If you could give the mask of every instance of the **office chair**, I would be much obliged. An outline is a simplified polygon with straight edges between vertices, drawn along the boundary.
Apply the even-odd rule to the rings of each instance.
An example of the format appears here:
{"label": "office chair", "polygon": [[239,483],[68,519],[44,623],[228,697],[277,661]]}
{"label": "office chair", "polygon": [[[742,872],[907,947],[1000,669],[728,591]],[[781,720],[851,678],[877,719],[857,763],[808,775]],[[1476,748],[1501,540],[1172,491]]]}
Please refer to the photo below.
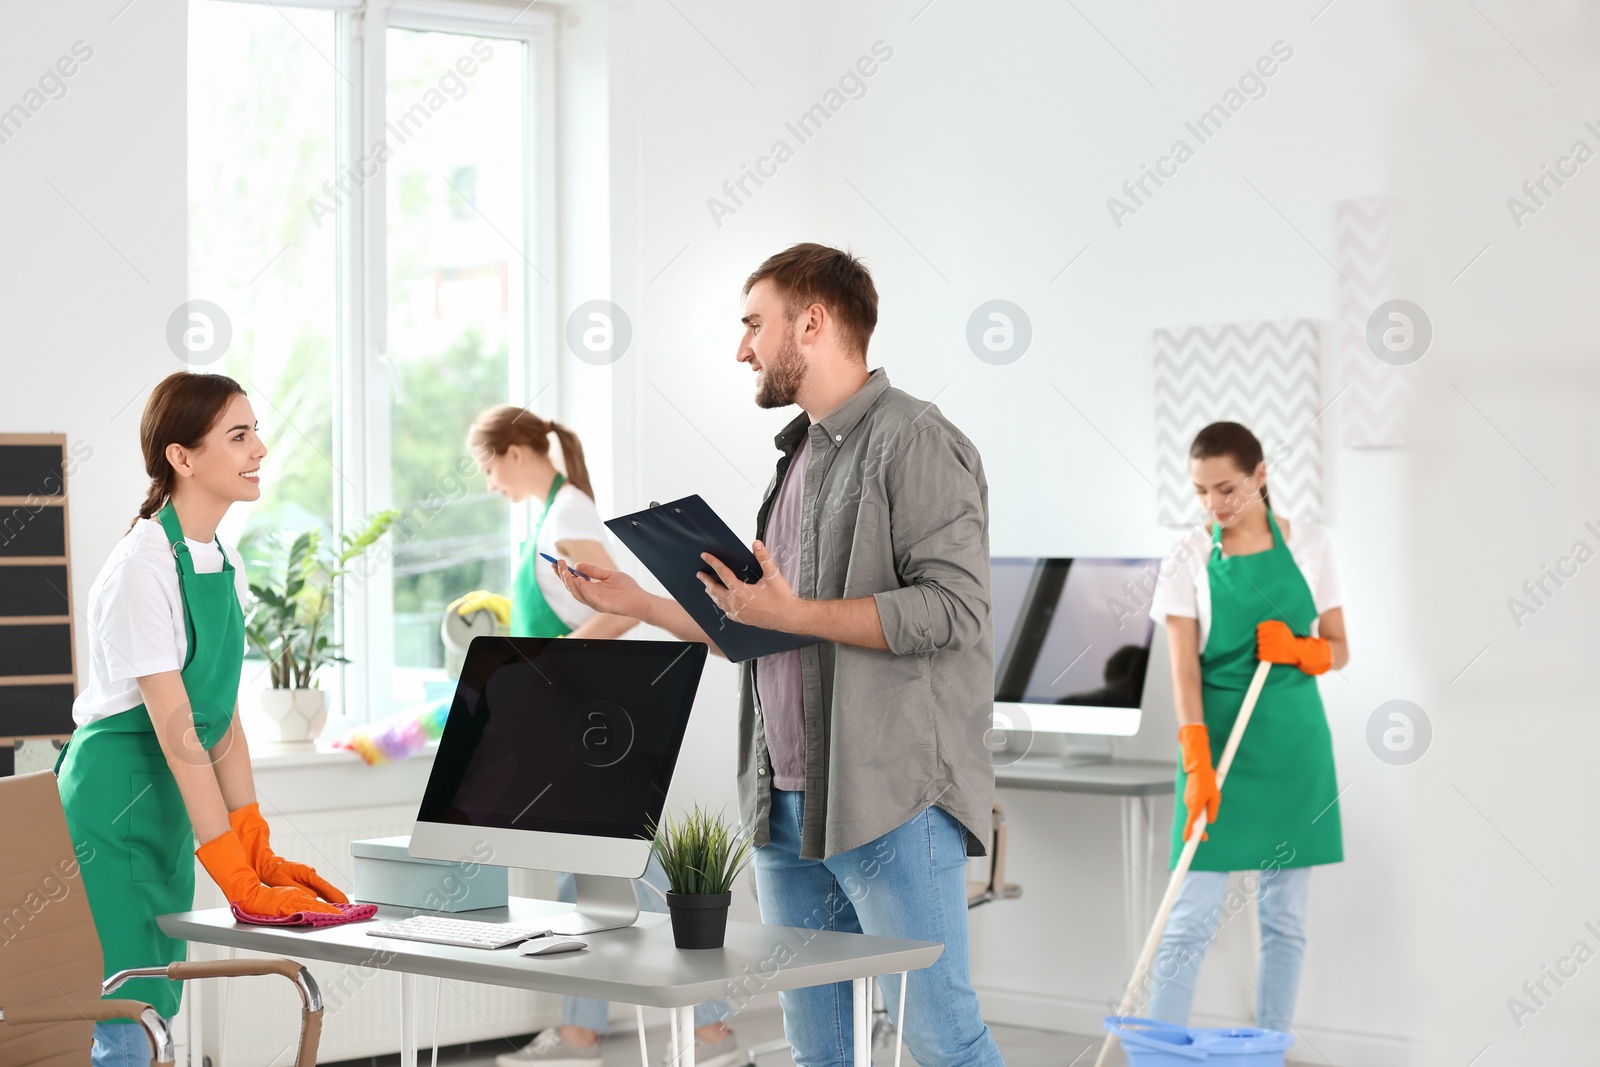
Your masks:
{"label": "office chair", "polygon": [[[1002,805],[997,800],[993,807],[992,830],[987,879],[980,881],[968,881],[968,909],[998,900],[1019,898],[1022,891],[1021,886],[1006,881],[1004,868],[1006,851],[1006,820]],[[871,986],[873,1005],[872,1044],[876,1047],[887,1045],[894,1031],[879,984],[875,981]],[[786,1039],[777,1039],[753,1046],[746,1051],[747,1067],[755,1067],[757,1057],[790,1048]]]}
{"label": "office chair", "polygon": [[124,971],[102,981],[103,957],[53,773],[45,771],[0,779],[0,921],[0,1063],[10,1067],[90,1067],[93,1022],[121,1018],[141,1026],[152,1047],[155,1067],[172,1067],[174,1048],[168,1022],[145,1002],[102,998],[131,978],[164,977],[174,980],[276,974],[295,982],[302,999],[300,1039],[294,1067],[314,1067],[322,1021],[322,1000],[315,981],[299,963],[285,959],[245,959],[187,962]]}
{"label": "office chair", "polygon": [[1022,891],[1021,886],[1005,881],[1005,863],[1007,847],[1006,817],[1000,802],[996,801],[993,807],[992,835],[989,853],[988,878],[984,881],[968,881],[968,909],[998,900],[1019,898]]}

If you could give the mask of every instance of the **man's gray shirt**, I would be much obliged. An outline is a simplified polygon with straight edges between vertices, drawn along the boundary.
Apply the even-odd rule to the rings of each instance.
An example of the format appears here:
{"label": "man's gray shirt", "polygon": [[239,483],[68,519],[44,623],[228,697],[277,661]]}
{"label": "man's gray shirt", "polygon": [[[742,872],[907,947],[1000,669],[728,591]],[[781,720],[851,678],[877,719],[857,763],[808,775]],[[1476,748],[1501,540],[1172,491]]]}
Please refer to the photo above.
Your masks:
{"label": "man's gray shirt", "polygon": [[[823,858],[867,844],[936,804],[968,830],[968,854],[985,855],[991,830],[995,772],[985,743],[992,716],[994,674],[986,479],[976,447],[934,407],[892,387],[879,367],[859,390],[814,425],[803,412],[775,437],[782,454],[758,515],[757,538],[763,538],[776,493],[803,434],[809,434],[812,453],[805,475],[798,566],[783,575],[801,598],[829,600],[874,597],[888,651],[824,642],[801,649],[806,760],[801,857]],[[741,665],[738,787],[743,816],[761,846],[769,841],[771,769],[764,739],[752,660]]]}

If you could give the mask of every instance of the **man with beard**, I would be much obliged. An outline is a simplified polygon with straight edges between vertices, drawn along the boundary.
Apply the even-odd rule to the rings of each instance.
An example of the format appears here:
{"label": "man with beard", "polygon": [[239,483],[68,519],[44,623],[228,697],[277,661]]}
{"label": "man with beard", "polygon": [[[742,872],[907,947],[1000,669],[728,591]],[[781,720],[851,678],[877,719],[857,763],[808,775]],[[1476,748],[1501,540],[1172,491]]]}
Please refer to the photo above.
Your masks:
{"label": "man with beard", "polygon": [[[969,976],[966,857],[984,854],[991,828],[994,776],[982,739],[991,721],[994,676],[986,481],[978,451],[934,406],[891,387],[883,368],[867,371],[866,349],[877,320],[877,292],[867,269],[846,251],[803,243],[769,258],[745,282],[744,333],[736,357],[755,371],[757,405],[804,409],[774,438],[781,455],[758,514],[754,550],[764,577],[745,585],[709,553],[701,580],[721,611],[740,623],[823,638],[821,643],[758,658],[741,666],[738,786],[743,816],[755,833],[757,885],[765,923],[939,941],[946,948],[933,966],[909,974],[904,1039],[921,1067],[1001,1064],[1002,1058],[984,1021]],[[843,984],[781,992],[787,1037],[800,1067],[850,1065],[853,1055],[851,987]],[[573,595],[598,610],[638,618],[681,638],[717,645],[675,601],[647,593],[623,572],[581,564],[586,580],[567,575],[564,561],[553,565]],[[882,983],[890,1012],[899,1011],[899,982]]]}

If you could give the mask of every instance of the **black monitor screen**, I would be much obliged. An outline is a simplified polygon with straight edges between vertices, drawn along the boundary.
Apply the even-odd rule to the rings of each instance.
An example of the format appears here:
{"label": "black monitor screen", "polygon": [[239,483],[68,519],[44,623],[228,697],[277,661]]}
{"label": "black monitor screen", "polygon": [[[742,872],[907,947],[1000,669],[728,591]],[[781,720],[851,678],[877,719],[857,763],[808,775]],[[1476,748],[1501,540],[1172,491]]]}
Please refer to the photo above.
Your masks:
{"label": "black monitor screen", "polygon": [[477,637],[470,646],[418,817],[419,821],[616,838],[645,838],[662,811],[707,653],[705,644],[666,641]]}
{"label": "black monitor screen", "polygon": [[996,659],[996,701],[1017,703],[1067,704],[1133,708],[1140,707],[1154,625],[1148,614],[1160,561],[1152,559],[1052,558],[996,558],[992,560],[992,588]]}

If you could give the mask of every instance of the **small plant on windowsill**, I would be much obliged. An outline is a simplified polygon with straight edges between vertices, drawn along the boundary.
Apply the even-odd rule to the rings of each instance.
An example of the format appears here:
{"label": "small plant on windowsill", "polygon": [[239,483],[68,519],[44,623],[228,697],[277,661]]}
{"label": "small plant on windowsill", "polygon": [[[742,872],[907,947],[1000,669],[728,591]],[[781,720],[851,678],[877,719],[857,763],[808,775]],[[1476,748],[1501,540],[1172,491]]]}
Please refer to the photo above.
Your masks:
{"label": "small plant on windowsill", "polygon": [[730,826],[720,813],[705,812],[697,803],[690,812],[659,826],[652,824],[653,848],[667,876],[670,889],[666,896],[678,949],[722,948],[734,882],[752,856],[752,840],[736,826]]}
{"label": "small plant on windowsill", "polygon": [[332,636],[335,589],[350,570],[350,564],[388,531],[400,513],[390,509],[370,516],[356,533],[340,535],[337,547],[325,542],[320,526],[295,535],[283,533],[251,547],[262,555],[252,563],[252,603],[245,620],[246,640],[267,660],[272,687],[260,694],[260,709],[280,743],[308,743],[315,739],[327,721],[325,694],[314,685],[317,674],[328,663],[348,663]]}

